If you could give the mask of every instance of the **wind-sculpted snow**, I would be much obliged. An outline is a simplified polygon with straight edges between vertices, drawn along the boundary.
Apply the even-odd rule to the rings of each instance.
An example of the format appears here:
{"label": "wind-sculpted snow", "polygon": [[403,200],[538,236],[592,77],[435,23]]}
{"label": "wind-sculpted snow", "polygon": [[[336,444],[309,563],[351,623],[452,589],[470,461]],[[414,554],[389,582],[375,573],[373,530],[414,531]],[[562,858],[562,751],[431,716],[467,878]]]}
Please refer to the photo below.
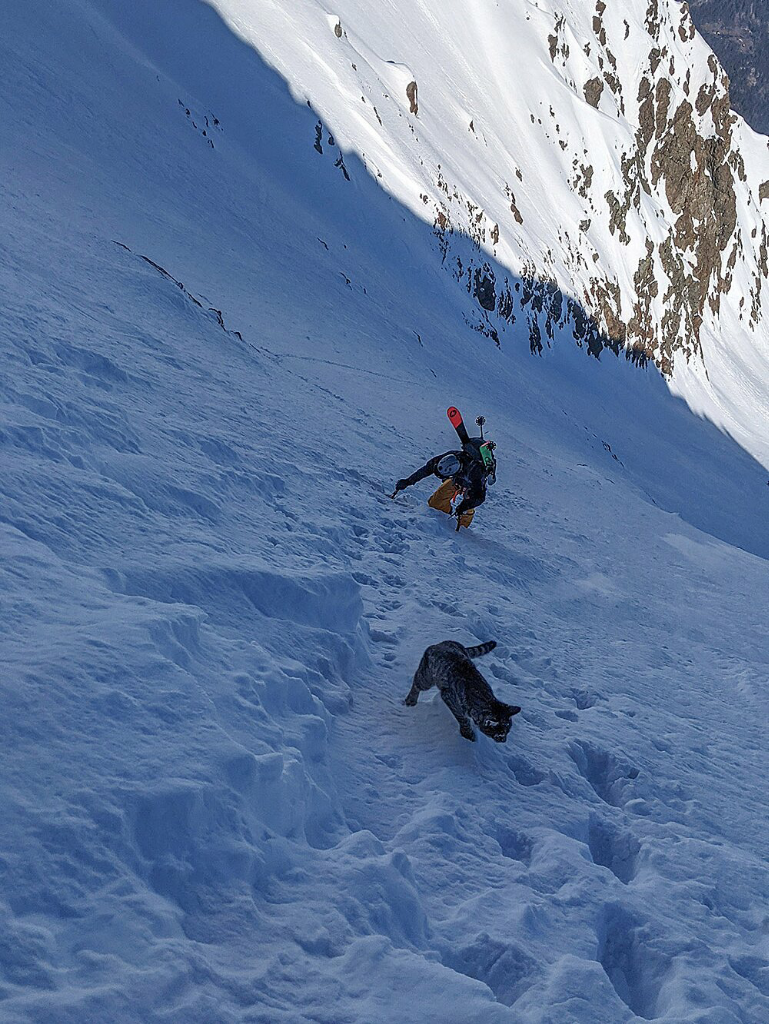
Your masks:
{"label": "wind-sculpted snow", "polygon": [[[553,319],[553,347],[532,360],[526,324],[510,322],[501,348],[476,330],[477,301],[434,262],[434,228],[395,200],[335,134],[327,112],[293,100],[282,78],[198,0],[130,6],[62,1],[12,6],[0,42],[0,83],[7,145],[0,150],[1,544],[0,1021],[16,1024],[441,1022],[528,1024],[760,1021],[767,1017],[765,744],[767,563],[766,470],[711,422],[694,416],[651,366],[644,371],[612,356],[590,361],[569,343],[571,328]],[[465,742],[440,699],[401,705],[425,646],[446,639],[498,642],[482,668],[499,699],[521,705],[506,745]],[[425,504],[429,481],[390,502],[393,481],[454,442],[443,409],[483,412],[499,458],[499,482],[462,536]],[[415,59],[392,53],[377,71],[392,89],[414,74],[419,91],[397,99],[416,130],[431,101]],[[318,22],[334,46],[353,36],[344,11]],[[488,255],[496,280],[506,267]]]}

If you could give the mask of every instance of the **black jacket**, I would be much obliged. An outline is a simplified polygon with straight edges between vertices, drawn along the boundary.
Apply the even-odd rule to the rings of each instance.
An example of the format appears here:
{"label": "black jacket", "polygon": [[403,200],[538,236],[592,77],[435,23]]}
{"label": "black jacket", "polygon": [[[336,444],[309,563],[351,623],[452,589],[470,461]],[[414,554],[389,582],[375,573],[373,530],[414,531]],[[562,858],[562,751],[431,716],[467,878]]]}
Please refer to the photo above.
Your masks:
{"label": "black jacket", "polygon": [[[495,482],[495,461],[490,468],[486,466],[480,453],[480,447],[483,442],[481,438],[469,438],[460,451],[453,450],[434,457],[408,477],[397,481],[396,491],[412,485],[433,474],[442,480],[451,479],[466,493],[456,510],[458,516],[482,504],[485,500],[487,482]],[[454,455],[460,464],[459,470],[448,476],[439,471],[439,463],[448,455]]]}

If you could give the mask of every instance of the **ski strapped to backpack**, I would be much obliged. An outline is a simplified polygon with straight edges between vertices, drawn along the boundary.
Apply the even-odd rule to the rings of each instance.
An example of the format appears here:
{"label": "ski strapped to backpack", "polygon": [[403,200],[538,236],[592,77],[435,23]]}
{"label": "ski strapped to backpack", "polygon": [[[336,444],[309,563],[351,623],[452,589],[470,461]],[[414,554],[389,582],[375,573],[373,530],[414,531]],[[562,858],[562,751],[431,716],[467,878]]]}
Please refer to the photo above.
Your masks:
{"label": "ski strapped to backpack", "polygon": [[482,416],[477,417],[476,422],[480,428],[481,434],[480,445],[477,438],[470,438],[462,418],[461,414],[457,408],[452,406],[448,408],[447,415],[461,442],[464,450],[474,451],[482,460],[485,468],[492,473],[495,469],[496,463],[494,454],[495,442],[483,440],[483,426],[486,419]]}
{"label": "ski strapped to backpack", "polygon": [[461,414],[458,409],[452,406],[448,408],[447,415],[459,438],[463,445],[469,440],[469,436],[465,427]]}

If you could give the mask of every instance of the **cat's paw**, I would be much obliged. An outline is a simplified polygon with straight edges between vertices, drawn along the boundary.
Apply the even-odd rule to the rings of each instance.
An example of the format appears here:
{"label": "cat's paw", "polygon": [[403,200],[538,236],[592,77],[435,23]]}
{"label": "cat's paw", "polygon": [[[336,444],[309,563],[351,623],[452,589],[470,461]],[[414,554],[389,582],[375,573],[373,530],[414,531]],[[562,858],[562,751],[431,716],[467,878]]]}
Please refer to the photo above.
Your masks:
{"label": "cat's paw", "polygon": [[472,727],[468,724],[464,724],[460,726],[460,732],[463,737],[471,741],[476,741],[476,736],[474,731]]}
{"label": "cat's paw", "polygon": [[418,696],[413,696],[410,694],[404,699],[403,703],[407,706],[414,706],[417,704]]}

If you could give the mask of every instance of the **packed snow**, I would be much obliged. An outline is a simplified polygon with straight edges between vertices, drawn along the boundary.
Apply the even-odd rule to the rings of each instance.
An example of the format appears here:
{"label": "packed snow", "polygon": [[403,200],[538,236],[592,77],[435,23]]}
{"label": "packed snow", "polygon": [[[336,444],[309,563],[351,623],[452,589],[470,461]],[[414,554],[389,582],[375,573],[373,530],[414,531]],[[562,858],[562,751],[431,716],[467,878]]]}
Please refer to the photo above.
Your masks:
{"label": "packed snow", "polygon": [[[769,1019],[769,794],[766,783],[769,569],[765,348],[734,319],[733,349],[711,332],[709,380],[692,366],[676,386],[609,353],[592,360],[563,331],[538,358],[514,326],[499,347],[474,329],[474,299],[441,270],[431,227],[408,201],[414,152],[397,139],[423,130],[404,93],[401,128],[376,139],[323,107],[338,23],[387,91],[422,73],[414,53],[381,49],[399,19],[393,5],[361,2],[330,12],[318,4],[182,0],[30,0],[6,10],[0,46],[0,261],[3,471],[0,480],[2,686],[0,812],[0,1020],[9,1024],[240,1024],[497,1024],[624,1024],[641,1019],[681,1024],[758,1024]],[[499,645],[477,664],[501,699],[522,706],[505,745],[466,741],[434,689],[412,709],[402,704],[425,646],[446,639]],[[394,481],[457,443],[444,409],[454,403],[471,423],[480,412],[497,447],[498,480],[466,532],[426,505],[431,479],[389,500]],[[433,56],[458,83],[482,59],[506,94],[500,35],[489,28],[481,57],[457,46],[463,26],[420,2],[420,16],[453,33]],[[501,136],[514,116],[525,145],[528,99],[514,96],[483,129]],[[455,166],[482,189],[484,161],[454,151]],[[283,62],[276,56],[280,12],[291,19]],[[559,220],[542,181],[542,219]]]}

